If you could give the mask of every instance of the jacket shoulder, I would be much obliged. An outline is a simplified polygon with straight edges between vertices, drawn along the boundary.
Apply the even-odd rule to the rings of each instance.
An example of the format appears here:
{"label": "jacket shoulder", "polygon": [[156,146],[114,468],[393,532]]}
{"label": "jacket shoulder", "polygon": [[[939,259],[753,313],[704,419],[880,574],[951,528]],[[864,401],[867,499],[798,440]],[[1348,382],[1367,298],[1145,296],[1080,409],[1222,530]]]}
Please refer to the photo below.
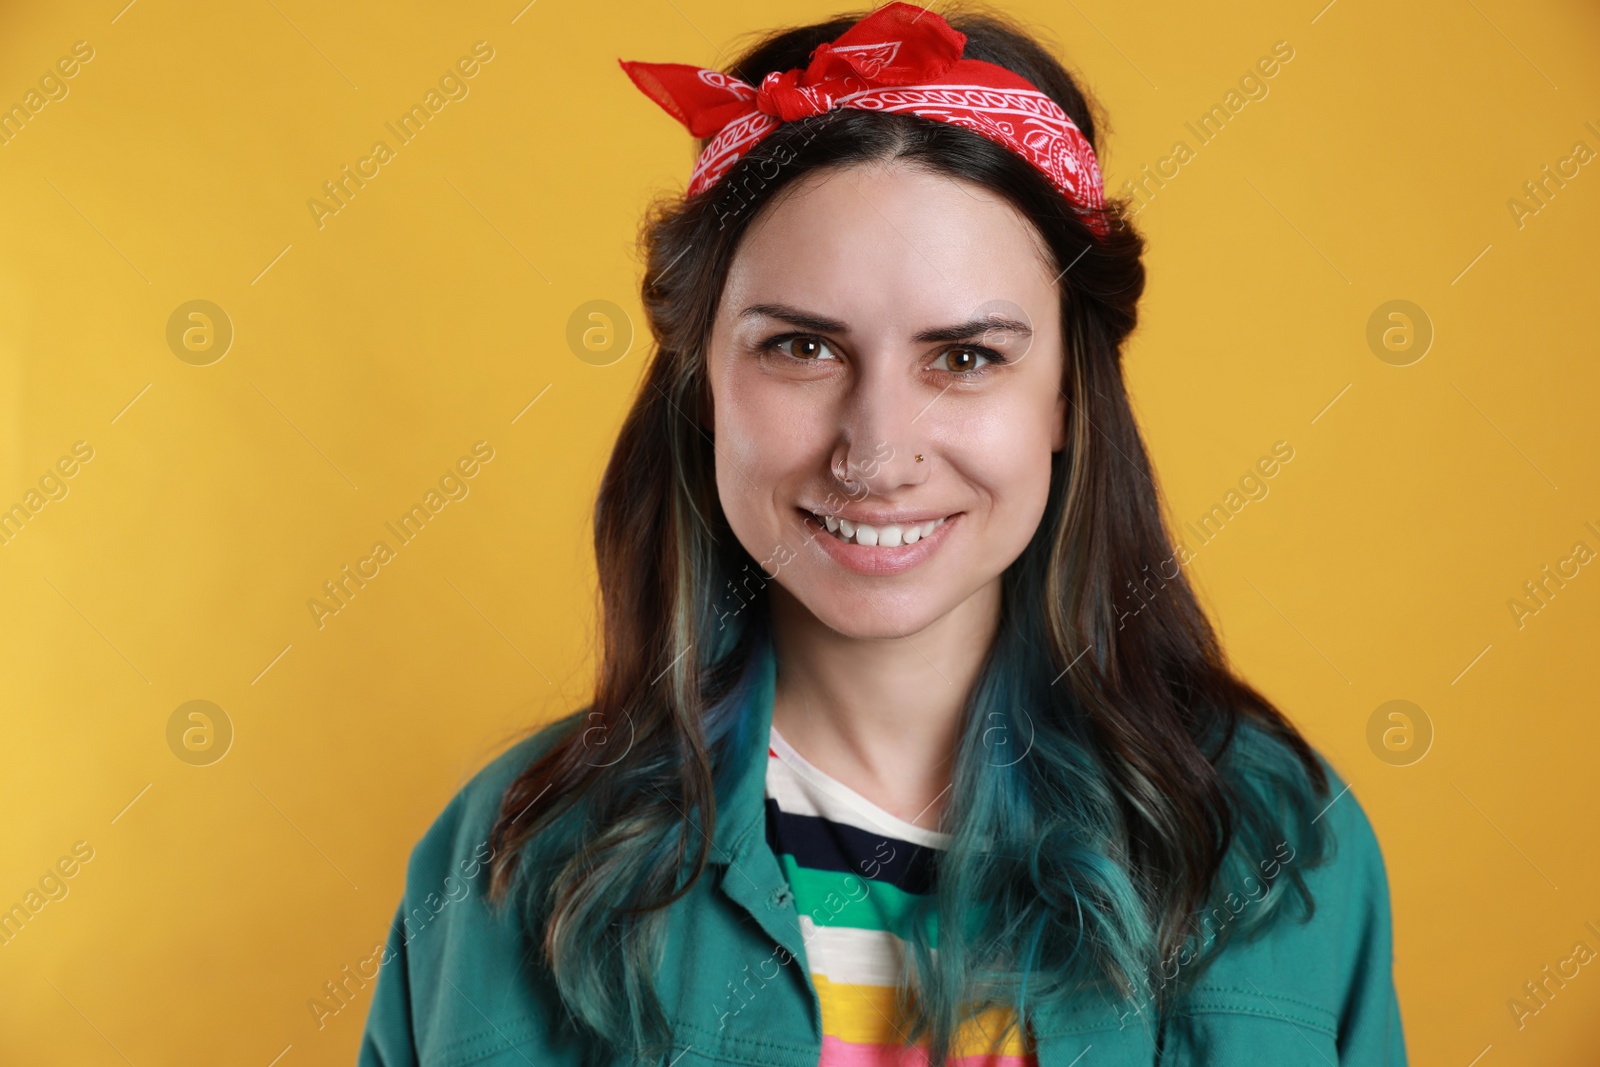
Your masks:
{"label": "jacket shoulder", "polygon": [[[1282,915],[1263,936],[1230,942],[1197,981],[1172,1027],[1172,1053],[1183,1063],[1185,1051],[1230,1049],[1249,1060],[1265,1049],[1281,1050],[1286,1063],[1304,1056],[1308,1042],[1334,1062],[1397,1066],[1407,1063],[1397,998],[1392,975],[1393,941],[1387,869],[1379,839],[1352,785],[1319,750],[1316,754],[1330,785],[1325,804],[1312,821],[1326,832],[1327,852],[1322,862],[1299,871],[1312,900],[1311,915]],[[1262,882],[1305,862],[1290,832],[1257,869]],[[1260,886],[1229,886],[1221,921],[1261,900]]]}
{"label": "jacket shoulder", "polygon": [[408,860],[406,883],[408,897],[414,888],[430,887],[453,866],[458,868],[476,857],[479,864],[486,861],[489,833],[498,816],[505,791],[520,774],[579,727],[587,714],[586,707],[546,724],[520,740],[482,767],[458,790],[415,845]]}
{"label": "jacket shoulder", "polygon": [[489,840],[506,788],[533,763],[583,724],[587,707],[553,721],[520,740],[476,772],[449,801],[409,853],[404,890],[383,948],[377,986],[368,1015],[358,1061],[361,1067],[414,1067],[422,1063],[444,1067],[522,1063],[527,1059],[546,1064],[573,1062],[575,1049],[555,1029],[562,1010],[555,992],[527,945],[516,900],[493,904],[487,895],[492,848]]}

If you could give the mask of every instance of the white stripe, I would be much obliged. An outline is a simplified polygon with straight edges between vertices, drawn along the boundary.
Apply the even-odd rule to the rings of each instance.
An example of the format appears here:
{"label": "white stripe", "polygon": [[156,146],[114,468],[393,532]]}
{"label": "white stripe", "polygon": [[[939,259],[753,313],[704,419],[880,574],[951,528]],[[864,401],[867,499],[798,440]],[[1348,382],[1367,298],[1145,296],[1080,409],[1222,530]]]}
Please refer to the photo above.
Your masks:
{"label": "white stripe", "polygon": [[948,849],[952,834],[922,828],[893,815],[809,763],[773,729],[768,742],[778,757],[769,757],[766,791],[785,813],[816,816],[832,821],[936,849]]}
{"label": "white stripe", "polygon": [[886,987],[897,985],[901,964],[909,949],[900,938],[888,932],[847,927],[817,926],[809,915],[802,913],[799,919],[808,968],[814,974],[821,974],[831,982]]}

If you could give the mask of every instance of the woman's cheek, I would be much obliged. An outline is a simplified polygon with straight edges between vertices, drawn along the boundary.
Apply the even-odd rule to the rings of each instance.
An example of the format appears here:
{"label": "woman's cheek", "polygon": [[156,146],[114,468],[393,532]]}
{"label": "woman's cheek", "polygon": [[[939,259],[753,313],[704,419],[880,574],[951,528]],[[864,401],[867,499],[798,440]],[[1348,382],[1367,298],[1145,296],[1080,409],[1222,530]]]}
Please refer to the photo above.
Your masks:
{"label": "woman's cheek", "polygon": [[997,402],[969,413],[946,428],[945,439],[953,443],[956,454],[972,466],[972,476],[998,495],[1003,489],[1010,493],[1035,481],[1042,455],[1047,474],[1051,440],[1048,424],[1031,410],[1019,410],[1016,404]]}
{"label": "woman's cheek", "polygon": [[809,455],[814,449],[822,417],[790,383],[771,380],[759,375],[737,374],[728,380],[723,395],[717,398],[718,424],[716,443],[720,462],[723,454],[756,481],[784,476],[801,456]]}

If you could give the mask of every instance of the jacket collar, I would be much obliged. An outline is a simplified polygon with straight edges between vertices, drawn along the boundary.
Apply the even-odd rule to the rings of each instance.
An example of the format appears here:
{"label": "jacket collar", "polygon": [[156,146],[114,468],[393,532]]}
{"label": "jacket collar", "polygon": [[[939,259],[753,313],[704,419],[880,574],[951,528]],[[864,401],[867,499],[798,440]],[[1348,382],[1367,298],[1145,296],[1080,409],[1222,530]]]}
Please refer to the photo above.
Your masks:
{"label": "jacket collar", "polygon": [[769,627],[758,626],[759,631],[749,666],[739,688],[742,695],[735,698],[741,702],[725,792],[720,789],[713,836],[713,862],[738,864],[756,841],[764,840],[765,790],[767,755],[776,677],[776,659]]}
{"label": "jacket collar", "polygon": [[[750,918],[794,959],[804,959],[803,940],[790,886],[765,834],[767,753],[777,666],[769,632],[763,627],[734,699],[738,704],[730,760],[717,786],[716,813],[709,864],[718,868],[715,882],[722,893],[744,909]],[[812,1016],[817,1011],[813,994]]]}

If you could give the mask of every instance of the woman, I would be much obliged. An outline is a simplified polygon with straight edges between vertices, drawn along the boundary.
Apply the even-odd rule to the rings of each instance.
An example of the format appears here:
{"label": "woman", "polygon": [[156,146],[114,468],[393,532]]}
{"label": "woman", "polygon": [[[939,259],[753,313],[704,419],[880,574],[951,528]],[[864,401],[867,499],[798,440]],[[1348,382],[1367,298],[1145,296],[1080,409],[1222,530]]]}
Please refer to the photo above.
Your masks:
{"label": "woman", "polygon": [[623,63],[635,83],[702,139],[687,197],[658,207],[647,223],[643,297],[657,349],[605,473],[594,518],[604,645],[593,704],[529,736],[478,774],[414,850],[363,1045],[363,1064],[946,1064],[1404,1063],[1383,859],[1364,813],[1326,763],[1264,697],[1232,673],[1175,557],[1119,367],[1143,285],[1142,240],[1103,197],[1091,110],[1075,82],[1042,47],[1001,19],[892,3],[874,12],[774,34],[721,73],[677,64]]}

